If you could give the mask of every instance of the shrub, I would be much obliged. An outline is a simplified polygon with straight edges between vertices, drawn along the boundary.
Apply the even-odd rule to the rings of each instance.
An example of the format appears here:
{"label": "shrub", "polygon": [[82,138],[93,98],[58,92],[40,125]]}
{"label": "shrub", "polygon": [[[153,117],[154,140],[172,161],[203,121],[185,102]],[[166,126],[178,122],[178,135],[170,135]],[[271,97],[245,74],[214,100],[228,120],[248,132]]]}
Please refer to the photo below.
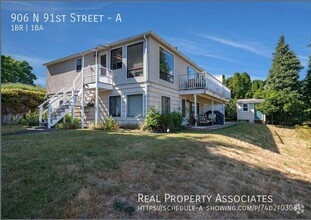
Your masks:
{"label": "shrub", "polygon": [[88,127],[88,129],[93,130],[118,130],[120,126],[119,123],[110,116],[111,117],[106,118],[103,123],[99,123],[95,124],[96,123],[91,123]]}
{"label": "shrub", "polygon": [[174,112],[167,114],[162,114],[162,115],[158,112],[156,111],[154,107],[153,107],[151,108],[150,108],[147,114],[145,121],[144,130],[147,130],[155,132],[163,132],[180,130],[182,127],[182,116],[180,113]]}
{"label": "shrub", "polygon": [[80,119],[76,117],[74,117],[74,120],[72,124],[71,122],[71,118],[72,118],[70,114],[67,114],[65,117],[65,124],[61,119],[55,126],[55,128],[62,129],[76,129],[80,128]]}
{"label": "shrub", "polygon": [[25,101],[25,97],[27,97],[27,101],[28,100],[32,99],[37,101],[37,103],[42,103],[45,99],[45,92],[33,90],[26,90],[18,88],[2,88],[1,91],[1,102],[4,104],[8,104],[17,105],[21,104]]}
{"label": "shrub", "polygon": [[38,126],[39,124],[39,112],[40,111],[36,110],[33,112],[29,111],[25,116],[25,117],[21,119],[21,124],[22,124],[29,127],[30,126]]}
{"label": "shrub", "polygon": [[144,128],[142,129],[150,131],[155,131],[160,125],[160,117],[161,117],[160,113],[155,110],[155,107],[152,106],[147,113],[145,120]]}
{"label": "shrub", "polygon": [[1,118],[1,124],[4,125],[15,125],[20,124],[21,121],[23,116],[22,114],[15,114],[17,115],[11,114],[7,114],[9,115],[3,115]]}
{"label": "shrub", "polygon": [[105,129],[108,130],[118,130],[120,126],[119,123],[110,116],[111,117],[105,118],[105,123],[104,121],[105,125]]}

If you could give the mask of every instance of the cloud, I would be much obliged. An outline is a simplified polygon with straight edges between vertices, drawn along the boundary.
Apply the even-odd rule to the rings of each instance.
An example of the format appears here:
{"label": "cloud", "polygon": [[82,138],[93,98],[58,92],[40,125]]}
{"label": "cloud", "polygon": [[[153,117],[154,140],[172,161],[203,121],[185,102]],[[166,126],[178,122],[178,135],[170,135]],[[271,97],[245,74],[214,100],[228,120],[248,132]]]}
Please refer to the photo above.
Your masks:
{"label": "cloud", "polygon": [[205,49],[203,45],[189,40],[178,38],[168,38],[170,42],[173,42],[173,45],[177,46],[180,50],[186,53],[191,54],[207,57],[221,60],[234,63],[236,63],[238,62],[228,57],[224,56],[220,54],[210,53],[206,52],[209,50],[206,48]]}
{"label": "cloud", "polygon": [[101,9],[106,6],[111,4],[113,2],[91,3],[90,5],[89,1],[87,7],[78,6],[76,7],[70,5],[70,7],[66,7],[63,2],[51,2],[47,1],[43,2],[25,2],[17,1],[19,2],[11,1],[3,1],[2,5],[2,9],[4,10],[13,11],[18,11],[27,12],[31,11],[36,12],[54,12],[75,11],[89,11]]}
{"label": "cloud", "polygon": [[253,53],[257,55],[263,56],[268,58],[272,58],[271,57],[272,52],[265,48],[264,48],[257,43],[253,43],[242,41],[235,41],[227,39],[206,34],[196,34],[196,35],[201,37],[207,39],[217,42],[224,45],[232,47],[241,49],[246,50]]}

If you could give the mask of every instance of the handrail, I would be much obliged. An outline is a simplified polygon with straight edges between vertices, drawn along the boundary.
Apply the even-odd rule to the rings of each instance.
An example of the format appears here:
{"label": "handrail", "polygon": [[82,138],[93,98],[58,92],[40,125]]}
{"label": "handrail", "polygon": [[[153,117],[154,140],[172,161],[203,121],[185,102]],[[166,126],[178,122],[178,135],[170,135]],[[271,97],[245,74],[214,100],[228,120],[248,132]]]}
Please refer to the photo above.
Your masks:
{"label": "handrail", "polygon": [[44,105],[46,103],[51,99],[55,97],[55,96],[60,94],[65,88],[63,88],[56,93],[50,98],[48,99],[40,105],[37,107],[40,107]]}

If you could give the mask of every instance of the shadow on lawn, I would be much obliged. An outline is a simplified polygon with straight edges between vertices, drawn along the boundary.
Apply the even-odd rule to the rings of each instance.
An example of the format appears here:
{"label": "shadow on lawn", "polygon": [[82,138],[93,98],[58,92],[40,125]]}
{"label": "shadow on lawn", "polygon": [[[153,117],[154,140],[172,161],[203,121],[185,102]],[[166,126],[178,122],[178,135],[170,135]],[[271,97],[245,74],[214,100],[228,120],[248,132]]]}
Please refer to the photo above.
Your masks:
{"label": "shadow on lawn", "polygon": [[234,138],[247,143],[255,145],[263,149],[265,149],[275,153],[280,153],[276,144],[274,135],[278,136],[278,137],[282,143],[282,140],[277,133],[273,134],[269,128],[266,125],[258,124],[240,123],[240,124],[228,127],[221,129],[210,131],[199,131],[194,133],[200,133],[205,134],[207,133],[223,135],[224,136]]}
{"label": "shadow on lawn", "polygon": [[[307,218],[310,214],[310,182],[291,178],[277,170],[248,163],[212,152],[214,147],[222,146],[241,150],[241,146],[235,144],[212,140],[203,140],[179,136],[175,137],[170,134],[142,134],[126,132],[86,131],[62,131],[48,133],[23,136],[32,140],[31,147],[27,140],[23,143],[11,136],[5,137],[3,141],[2,170],[2,218],[9,218],[155,218]],[[208,194],[247,195],[270,194],[274,197],[272,205],[291,204],[299,203],[305,206],[305,212],[299,215],[295,212],[272,212],[266,211],[258,212],[137,212],[137,206],[142,204],[137,202],[137,193],[160,194],[164,192],[176,195],[180,194],[185,195],[193,194],[204,195]],[[116,210],[113,204],[125,200],[128,205],[136,208],[132,216],[120,209]],[[236,138],[237,133],[229,128],[211,132]],[[80,201],[78,196],[81,189],[88,189],[83,191],[87,194]],[[256,145],[253,140],[245,140],[248,136],[238,139]],[[49,139],[53,140],[52,146],[47,143]],[[23,179],[27,179],[27,184],[23,184]],[[261,127],[262,133],[267,132]],[[41,162],[45,166],[38,166]],[[75,169],[69,168],[75,165]],[[38,191],[44,191],[38,195]]]}

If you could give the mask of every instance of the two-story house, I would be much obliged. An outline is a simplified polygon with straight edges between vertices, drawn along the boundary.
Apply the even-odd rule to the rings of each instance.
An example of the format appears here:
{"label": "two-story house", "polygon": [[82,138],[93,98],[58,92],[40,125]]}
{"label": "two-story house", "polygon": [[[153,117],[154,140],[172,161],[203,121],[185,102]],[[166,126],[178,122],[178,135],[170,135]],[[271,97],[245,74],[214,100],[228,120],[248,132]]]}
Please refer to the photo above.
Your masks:
{"label": "two-story house", "polygon": [[52,127],[68,113],[80,116],[82,127],[87,123],[92,122],[96,123],[101,122],[108,116],[112,116],[122,124],[133,124],[142,123],[150,106],[156,106],[160,113],[181,112],[184,118],[189,118],[191,114],[195,117],[209,110],[218,110],[224,114],[224,105],[230,98],[230,90],[222,84],[222,77],[213,77],[179,51],[156,34],[150,31],[105,45],[101,45],[89,50],[43,64],[47,67],[46,78],[46,85],[48,100],[40,106],[40,122],[42,122],[42,114],[46,111],[48,115],[47,126]]}

